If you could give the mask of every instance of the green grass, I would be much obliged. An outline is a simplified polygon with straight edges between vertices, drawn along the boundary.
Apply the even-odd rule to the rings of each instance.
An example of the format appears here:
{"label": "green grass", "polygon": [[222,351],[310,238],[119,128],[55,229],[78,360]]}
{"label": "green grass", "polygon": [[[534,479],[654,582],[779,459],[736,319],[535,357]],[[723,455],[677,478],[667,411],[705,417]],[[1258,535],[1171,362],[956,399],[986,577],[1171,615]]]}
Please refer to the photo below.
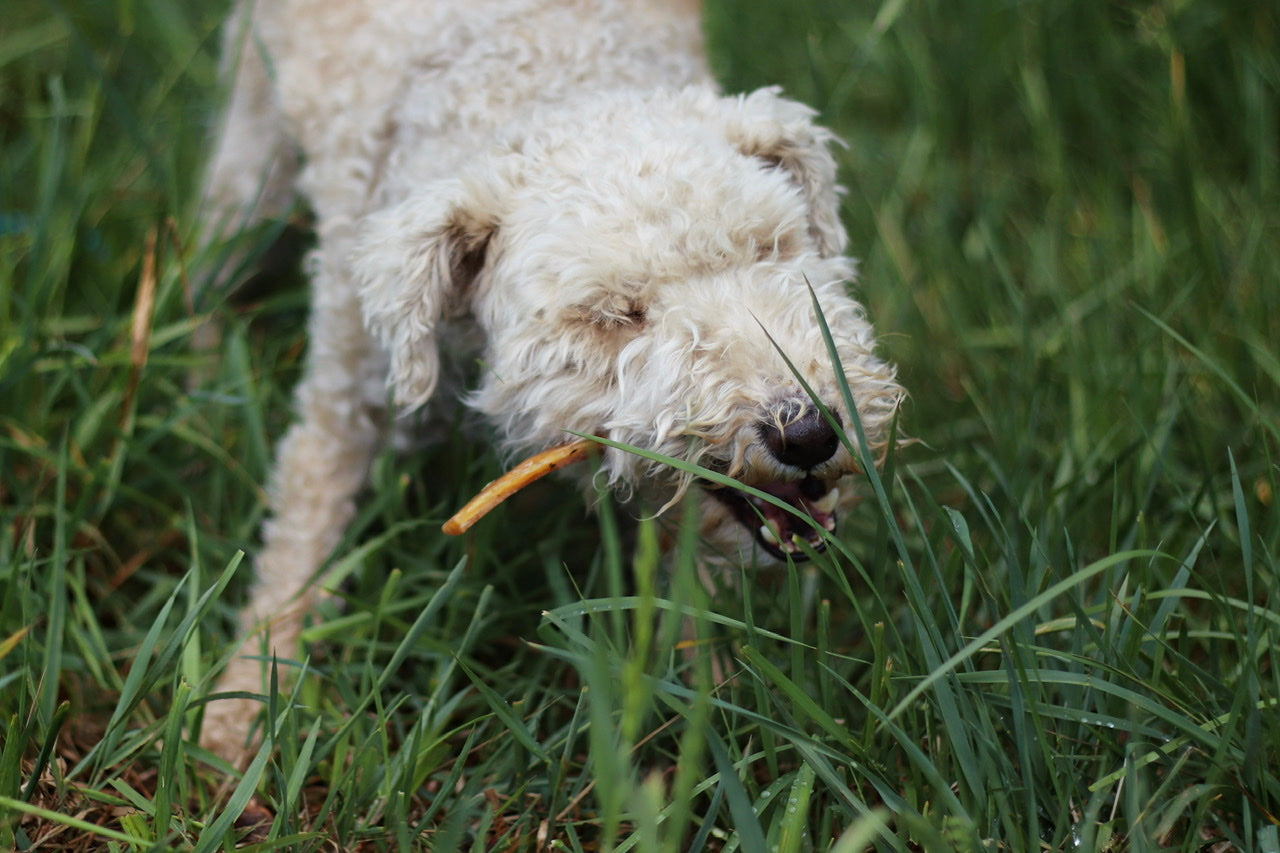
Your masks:
{"label": "green grass", "polygon": [[[631,532],[608,502],[591,518],[574,495],[553,483],[500,511],[463,542],[439,536],[437,523],[498,468],[480,442],[379,459],[358,519],[331,568],[342,599],[308,629],[314,652],[298,692],[271,695],[268,751],[240,778],[182,737],[196,727],[212,672],[223,662],[262,516],[262,484],[301,356],[306,291],[291,280],[249,301],[211,306],[229,325],[216,358],[193,355],[189,292],[218,262],[194,252],[196,181],[215,104],[217,9],[149,0],[16,0],[0,33],[0,656],[0,849],[230,849],[252,793],[270,818],[256,849],[733,850],[1280,850],[1280,465],[1280,14],[1268,3],[1197,0],[1177,3],[713,2],[707,18],[717,69],[731,90],[781,82],[844,136],[845,215],[863,271],[859,289],[911,394],[901,426],[919,442],[900,450],[827,556],[767,578],[745,569],[737,592],[708,597],[695,581],[688,541],[663,571],[651,523]],[[732,659],[740,677],[716,687],[705,654],[692,663],[677,647],[688,639]],[[185,385],[195,367],[213,375],[198,392]],[[140,295],[154,285],[154,303],[134,322]]]}

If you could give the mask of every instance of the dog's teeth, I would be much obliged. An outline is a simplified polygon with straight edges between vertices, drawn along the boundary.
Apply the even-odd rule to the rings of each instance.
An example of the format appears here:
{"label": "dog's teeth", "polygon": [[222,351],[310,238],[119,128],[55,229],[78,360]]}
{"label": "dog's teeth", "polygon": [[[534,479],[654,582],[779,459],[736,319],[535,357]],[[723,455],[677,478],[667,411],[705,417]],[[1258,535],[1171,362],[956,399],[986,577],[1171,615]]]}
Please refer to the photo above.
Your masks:
{"label": "dog's teeth", "polygon": [[762,541],[775,547],[781,547],[781,544],[777,536],[769,525],[765,524],[759,528],[759,535]]}
{"label": "dog's teeth", "polygon": [[821,498],[812,503],[813,508],[822,513],[827,514],[831,513],[835,508],[840,497],[840,493],[838,487],[834,487]]}
{"label": "dog's teeth", "polygon": [[836,524],[836,520],[834,516],[830,516],[823,520],[822,525],[828,532],[834,531]]}

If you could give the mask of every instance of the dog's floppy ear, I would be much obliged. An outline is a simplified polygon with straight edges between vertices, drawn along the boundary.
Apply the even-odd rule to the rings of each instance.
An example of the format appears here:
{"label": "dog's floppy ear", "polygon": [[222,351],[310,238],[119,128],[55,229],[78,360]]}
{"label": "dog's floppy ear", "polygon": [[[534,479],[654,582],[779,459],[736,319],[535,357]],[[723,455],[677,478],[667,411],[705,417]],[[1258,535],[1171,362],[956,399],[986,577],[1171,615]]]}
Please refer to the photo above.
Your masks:
{"label": "dog's floppy ear", "polygon": [[816,111],[795,101],[782,97],[778,87],[768,87],[735,99],[725,99],[730,106],[728,129],[729,139],[745,154],[761,158],[789,172],[804,192],[809,208],[809,228],[825,258],[843,253],[847,243],[847,235],[839,216],[839,197],[844,191],[836,182],[836,164],[828,146],[838,141],[834,134],[813,122]]}
{"label": "dog's floppy ear", "polygon": [[396,403],[412,408],[425,403],[436,387],[439,369],[436,333],[441,322],[466,310],[473,283],[484,267],[486,249],[496,230],[501,194],[491,182],[448,178],[425,187],[405,201],[367,216],[351,260],[366,324],[390,356],[390,382]]}

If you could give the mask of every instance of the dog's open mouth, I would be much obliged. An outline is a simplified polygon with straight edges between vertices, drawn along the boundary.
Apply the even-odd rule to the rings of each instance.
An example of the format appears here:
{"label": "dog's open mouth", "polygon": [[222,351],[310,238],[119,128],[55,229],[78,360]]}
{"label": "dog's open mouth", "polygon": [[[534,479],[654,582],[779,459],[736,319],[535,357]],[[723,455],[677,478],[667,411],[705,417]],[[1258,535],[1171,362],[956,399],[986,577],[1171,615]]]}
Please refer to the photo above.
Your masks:
{"label": "dog's open mouth", "polygon": [[[752,533],[760,546],[778,559],[804,560],[808,558],[800,543],[804,543],[817,552],[823,551],[826,546],[822,531],[800,518],[764,499],[726,486],[707,489],[718,500],[728,508],[736,520]],[[755,484],[754,488],[774,496],[812,518],[820,528],[831,532],[836,526],[835,508],[839,499],[839,492],[834,483],[810,476],[798,481]]]}

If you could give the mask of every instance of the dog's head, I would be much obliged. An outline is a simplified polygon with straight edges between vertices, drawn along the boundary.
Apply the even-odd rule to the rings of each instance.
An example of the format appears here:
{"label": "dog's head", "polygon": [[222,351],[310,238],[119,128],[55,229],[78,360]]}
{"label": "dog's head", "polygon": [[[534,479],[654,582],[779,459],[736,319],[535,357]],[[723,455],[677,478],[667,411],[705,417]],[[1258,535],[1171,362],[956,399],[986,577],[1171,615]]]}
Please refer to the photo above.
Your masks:
{"label": "dog's head", "polygon": [[[737,99],[690,90],[668,95],[603,100],[592,116],[548,114],[464,173],[422,188],[401,204],[371,216],[355,260],[367,324],[389,352],[396,400],[407,407],[422,404],[434,391],[438,370],[436,330],[452,316],[470,313],[485,335],[484,378],[469,402],[496,424],[510,448],[524,453],[564,441],[568,431],[599,435],[721,471],[802,510],[824,527],[834,526],[839,480],[860,467],[832,425],[853,428],[812,303],[815,297],[831,333],[871,455],[883,449],[901,393],[892,369],[875,356],[872,329],[847,289],[854,265],[846,256],[829,134],[812,123],[812,112],[768,89]],[[704,483],[703,529],[722,549],[758,545],[775,557],[799,552],[796,535],[820,548],[822,535],[767,501]],[[632,454],[610,450],[603,468],[616,488],[665,503],[688,492],[692,476]],[[823,406],[816,406],[783,358],[783,352]]]}

